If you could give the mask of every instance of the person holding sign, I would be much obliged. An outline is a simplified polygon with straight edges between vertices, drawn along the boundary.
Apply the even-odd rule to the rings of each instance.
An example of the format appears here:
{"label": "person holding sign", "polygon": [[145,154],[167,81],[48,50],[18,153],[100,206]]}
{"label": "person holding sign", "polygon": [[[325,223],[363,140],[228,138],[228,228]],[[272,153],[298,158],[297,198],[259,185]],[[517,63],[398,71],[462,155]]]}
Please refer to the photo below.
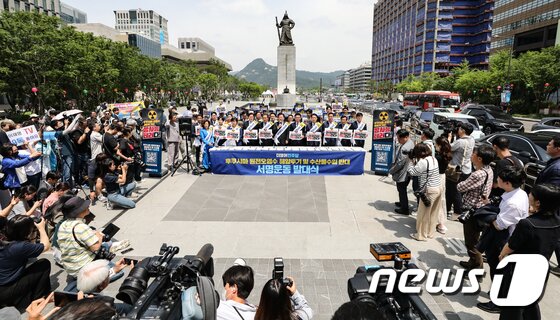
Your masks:
{"label": "person holding sign", "polygon": [[269,117],[266,113],[262,115],[262,117],[263,121],[260,123],[259,128],[259,138],[261,146],[272,146],[274,145],[272,128],[274,124],[273,122],[269,121]]}
{"label": "person holding sign", "polygon": [[[257,130],[258,128],[259,122],[254,119],[254,114],[250,113],[248,117],[248,122],[247,120],[244,124],[244,131],[250,131]],[[248,139],[244,138],[243,141],[246,146],[257,146],[259,145],[258,136],[254,138],[256,139]]]}
{"label": "person holding sign", "polygon": [[275,123],[272,130],[273,130],[274,137],[273,139],[276,146],[286,146],[288,142],[288,130],[290,123],[286,122],[285,121],[285,117],[283,113],[279,113],[278,116],[278,122]]}
{"label": "person holding sign", "polygon": [[292,146],[305,146],[306,142],[305,137],[306,131],[305,124],[301,122],[301,115],[300,113],[296,113],[294,117],[295,121],[295,122],[290,125],[289,130],[289,145]]}
{"label": "person holding sign", "polygon": [[351,125],[347,120],[347,116],[342,116],[341,118],[341,122],[338,126],[337,128],[340,129],[339,134],[337,145],[342,146],[348,147],[352,146],[352,135],[351,133],[348,137],[346,130],[350,130],[351,129]]}
{"label": "person holding sign", "polygon": [[200,135],[203,145],[203,167],[206,172],[210,171],[211,168],[210,151],[214,144],[214,139],[212,129],[210,128],[210,124],[209,120],[203,120],[202,127],[200,131]]}
{"label": "person holding sign", "polygon": [[[367,133],[367,125],[363,120],[363,114],[359,111],[356,115],[356,120],[353,124],[352,129],[356,131],[366,131]],[[365,140],[359,139],[353,139],[354,141],[354,146],[364,148],[365,144]]]}
{"label": "person holding sign", "polygon": [[[330,129],[328,130],[337,129],[338,125],[338,124],[334,119],[334,114],[333,112],[329,112],[327,116],[327,122],[323,125],[324,129],[322,130]],[[326,138],[325,136],[323,143],[324,146],[336,146],[337,144],[337,139],[335,138]],[[329,110],[328,107],[327,110]]]}
{"label": "person holding sign", "polygon": [[238,125],[238,121],[237,118],[231,118],[231,123],[227,130],[227,132],[225,146],[240,146],[241,144],[242,128]]}
{"label": "person holding sign", "polygon": [[3,187],[10,190],[19,189],[21,186],[20,181],[16,173],[16,169],[24,166],[31,162],[36,160],[40,158],[42,154],[29,147],[27,143],[23,144],[29,148],[30,156],[25,156],[25,157],[18,155],[19,151],[16,145],[9,143],[5,143],[0,149],[0,155],[3,157],[2,162],[2,167],[1,171],[4,175],[3,182]]}
{"label": "person holding sign", "polygon": [[224,123],[224,118],[219,116],[218,121],[218,125],[214,127],[214,141],[215,147],[219,147],[223,146],[226,141],[226,137],[225,135],[227,126]]}
{"label": "person holding sign", "polygon": [[[324,128],[317,115],[318,114],[312,114],[310,123],[308,124],[306,128],[307,134],[307,145],[310,146],[314,146],[316,147],[321,145],[322,133],[324,129]],[[314,136],[317,134],[319,135],[319,139],[317,140],[310,136]]]}

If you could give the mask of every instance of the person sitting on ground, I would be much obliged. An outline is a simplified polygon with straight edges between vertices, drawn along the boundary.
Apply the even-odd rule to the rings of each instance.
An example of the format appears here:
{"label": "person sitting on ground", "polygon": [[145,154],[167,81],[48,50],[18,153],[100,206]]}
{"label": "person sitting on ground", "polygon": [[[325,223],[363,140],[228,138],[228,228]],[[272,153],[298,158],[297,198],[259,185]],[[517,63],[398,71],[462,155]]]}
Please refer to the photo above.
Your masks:
{"label": "person sitting on ground", "polygon": [[278,279],[270,279],[264,286],[261,295],[259,306],[255,315],[255,320],[266,320],[270,319],[287,320],[299,319],[300,320],[308,320],[312,318],[313,313],[304,296],[300,294],[297,290],[295,282],[292,278],[288,277],[291,281],[291,285],[282,284]]}
{"label": "person sitting on ground", "polygon": [[[27,266],[29,259],[33,259],[50,249],[50,243],[45,230],[45,222],[43,218],[39,223],[35,223],[31,217],[19,215],[7,222],[6,229],[6,235],[7,241],[0,242],[0,300],[2,305],[16,307],[20,312],[24,312],[26,307],[34,300],[44,296],[48,295],[51,289],[50,280],[51,263],[46,259],[40,259]],[[37,232],[39,233],[40,241],[36,243],[36,236]]]}
{"label": "person sitting on ground", "polygon": [[43,201],[42,210],[43,215],[45,214],[49,207],[50,207],[64,194],[69,190],[71,189],[70,185],[68,183],[64,182],[59,182],[61,183],[57,183],[51,191],[47,198]]}
{"label": "person sitting on ground", "polygon": [[35,201],[31,206],[30,202],[35,198],[37,191],[34,186],[29,185],[21,188],[15,195],[20,200],[12,209],[8,217],[8,221],[18,215],[24,215],[34,217],[40,217],[41,213],[39,210],[43,201],[39,200]]}
{"label": "person sitting on ground", "polygon": [[102,194],[102,190],[104,186],[102,172],[102,162],[109,157],[104,153],[100,153],[94,159],[89,162],[88,167],[88,182],[90,190],[89,198],[93,206],[97,200],[104,202],[107,200]]}
{"label": "person sitting on ground", "polygon": [[45,199],[52,190],[56,184],[57,184],[61,177],[59,173],[55,171],[49,171],[46,175],[45,179],[40,182],[37,194],[38,199]]}
{"label": "person sitting on ground", "polygon": [[[77,196],[73,196],[63,202],[61,210],[64,215],[65,220],[59,226],[57,232],[57,243],[61,253],[61,263],[66,271],[71,277],[76,278],[81,268],[93,261],[98,250],[103,246],[111,252],[116,252],[125,248],[130,244],[127,240],[116,242],[103,242],[103,234],[99,231],[94,231],[86,224],[84,219],[90,214],[89,208],[90,202]],[[115,269],[111,280],[115,280],[123,275],[118,273],[120,270]]]}
{"label": "person sitting on ground", "polygon": [[106,188],[108,201],[112,204],[127,209],[134,208],[136,204],[133,200],[129,198],[136,187],[136,182],[134,181],[127,183],[128,166],[125,162],[120,165],[120,173],[113,159],[108,158],[102,162],[102,176]]}
{"label": "person sitting on ground", "polygon": [[254,286],[254,273],[252,268],[248,266],[238,265],[234,265],[225,271],[222,277],[225,295],[225,301],[221,301],[217,310],[217,319],[221,320],[240,319],[240,317],[246,320],[251,320],[255,317],[256,307],[246,301]]}
{"label": "person sitting on ground", "polygon": [[[85,294],[91,294],[100,293],[110,284],[110,275],[123,269],[127,266],[126,265],[123,258],[111,267],[111,263],[107,260],[96,260],[91,262],[86,265],[79,271],[77,279],[77,289]],[[132,305],[127,304],[115,303],[115,307],[119,314],[120,315],[124,315],[132,309]],[[135,267],[132,264],[131,269]]]}
{"label": "person sitting on ground", "polygon": [[3,179],[3,187],[12,190],[17,189],[21,187],[20,181],[16,172],[17,168],[23,167],[29,163],[41,157],[42,153],[30,150],[30,156],[20,156],[17,146],[11,143],[8,143],[1,146],[0,149],[0,154],[3,158],[1,164],[2,168],[1,171],[5,176]]}

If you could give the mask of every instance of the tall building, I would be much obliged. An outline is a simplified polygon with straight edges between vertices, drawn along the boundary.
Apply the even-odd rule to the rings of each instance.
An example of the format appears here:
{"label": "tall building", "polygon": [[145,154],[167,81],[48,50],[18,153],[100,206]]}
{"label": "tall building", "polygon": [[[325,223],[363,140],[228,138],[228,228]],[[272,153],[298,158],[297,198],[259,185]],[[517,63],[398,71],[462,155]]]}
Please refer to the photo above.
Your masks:
{"label": "tall building", "polygon": [[488,65],[491,37],[493,0],[472,0],[468,1],[448,0],[380,0],[374,7],[372,54],[372,76],[375,81],[382,81],[389,80],[397,83],[410,74],[417,75],[426,72],[435,72],[443,76],[448,75],[451,68],[458,65],[466,59],[472,67],[486,69]]}
{"label": "tall building", "polygon": [[531,50],[537,50],[542,48],[560,44],[560,32],[558,32],[560,15],[560,0],[496,0],[495,4],[493,21],[492,40],[491,48],[492,52],[505,49],[512,49],[515,54]]}
{"label": "tall building", "polygon": [[202,51],[210,53],[215,54],[215,48],[203,40],[199,38],[195,37],[180,37],[178,40],[178,48],[182,50],[186,50],[192,52]]}
{"label": "tall building", "polygon": [[0,4],[0,12],[5,11],[15,12],[20,11],[35,12],[45,14],[51,16],[60,16],[61,7],[60,0],[3,0]]}
{"label": "tall building", "polygon": [[83,11],[73,7],[65,3],[61,2],[60,5],[60,18],[67,23],[70,24],[77,23],[75,24],[82,23],[87,23],[87,14]]}
{"label": "tall building", "polygon": [[372,66],[369,62],[363,64],[357,68],[348,70],[348,88],[356,92],[369,92],[370,82],[372,79]]}
{"label": "tall building", "polygon": [[166,44],[169,42],[168,31],[168,25],[167,27],[168,20],[152,10],[133,9],[129,10],[118,10],[114,11],[115,17],[115,29],[121,32],[134,33],[139,34],[161,44]]}
{"label": "tall building", "polygon": [[340,91],[342,91],[344,92],[348,90],[350,85],[350,72],[348,71],[346,71],[338,76],[337,77],[335,83],[335,88]]}

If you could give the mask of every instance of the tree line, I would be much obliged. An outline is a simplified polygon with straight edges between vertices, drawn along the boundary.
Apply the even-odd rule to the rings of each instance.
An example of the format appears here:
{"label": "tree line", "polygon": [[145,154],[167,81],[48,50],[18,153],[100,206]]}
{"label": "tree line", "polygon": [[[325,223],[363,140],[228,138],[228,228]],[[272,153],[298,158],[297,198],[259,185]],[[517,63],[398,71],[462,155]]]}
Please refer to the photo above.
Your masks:
{"label": "tree line", "polygon": [[410,75],[397,84],[387,81],[372,83],[373,89],[382,94],[413,92],[423,92],[429,90],[439,90],[452,91],[460,93],[463,101],[471,100],[480,103],[499,104],[501,95],[507,88],[511,88],[511,105],[514,112],[521,113],[538,113],[539,109],[545,107],[552,107],[553,103],[548,101],[552,94],[557,94],[560,86],[560,46],[545,48],[539,51],[531,51],[517,55],[507,50],[500,51],[490,56],[489,70],[480,70],[471,68],[466,60],[460,65],[452,69],[449,76],[441,77],[435,73],[424,73],[419,76]]}
{"label": "tree line", "polygon": [[136,91],[144,91],[147,99],[162,107],[172,100],[185,103],[190,100],[199,98],[210,100],[221,98],[224,92],[240,92],[244,98],[255,98],[268,88],[236,78],[228,73],[227,67],[217,61],[211,61],[209,65],[201,66],[192,61],[184,61],[175,63],[142,55],[138,48],[87,33],[78,32],[75,28],[65,25],[59,18],[27,12],[3,12],[0,18],[0,94],[4,94],[10,106],[30,104],[33,110],[40,112],[49,107],[60,109],[70,101],[76,102],[77,106],[86,110],[92,109],[103,102],[121,102],[132,101]]}

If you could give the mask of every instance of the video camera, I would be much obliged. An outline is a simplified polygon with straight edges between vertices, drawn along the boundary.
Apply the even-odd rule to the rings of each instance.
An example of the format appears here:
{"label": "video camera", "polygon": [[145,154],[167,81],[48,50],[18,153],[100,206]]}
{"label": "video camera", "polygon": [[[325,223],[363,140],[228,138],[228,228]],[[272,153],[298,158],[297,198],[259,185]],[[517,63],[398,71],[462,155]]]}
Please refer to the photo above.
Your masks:
{"label": "video camera", "polygon": [[[401,293],[396,285],[393,293],[386,293],[386,288],[389,281],[388,277],[381,277],[375,292],[369,292],[372,276],[379,270],[391,267],[376,265],[372,266],[362,266],[358,267],[354,276],[348,280],[348,292],[350,300],[357,300],[374,304],[379,311],[386,315],[387,319],[418,319],[431,320],[436,318],[427,306],[417,294],[407,293]],[[407,269],[418,268],[415,264],[408,262],[411,258],[411,254],[409,249],[399,242],[392,243],[372,243],[370,246],[370,251],[377,261],[381,262],[394,261],[394,266],[392,269],[396,271],[397,277],[395,283],[399,283],[402,272]],[[408,285],[413,284],[409,280]]]}
{"label": "video camera", "polygon": [[[179,252],[179,248],[174,246],[168,246],[164,243],[161,248],[158,256],[142,259],[131,271],[120,287],[116,298],[128,304],[133,305],[133,309],[122,319],[152,319],[171,320],[182,319],[186,309],[182,304],[182,292],[196,286],[200,302],[198,308],[202,309],[203,319],[215,319],[220,297],[214,289],[212,278],[214,271],[213,260],[211,256],[214,250],[212,244],[205,244],[196,255],[187,255],[182,258],[174,258]],[[148,285],[150,278],[154,278],[152,282]]]}

